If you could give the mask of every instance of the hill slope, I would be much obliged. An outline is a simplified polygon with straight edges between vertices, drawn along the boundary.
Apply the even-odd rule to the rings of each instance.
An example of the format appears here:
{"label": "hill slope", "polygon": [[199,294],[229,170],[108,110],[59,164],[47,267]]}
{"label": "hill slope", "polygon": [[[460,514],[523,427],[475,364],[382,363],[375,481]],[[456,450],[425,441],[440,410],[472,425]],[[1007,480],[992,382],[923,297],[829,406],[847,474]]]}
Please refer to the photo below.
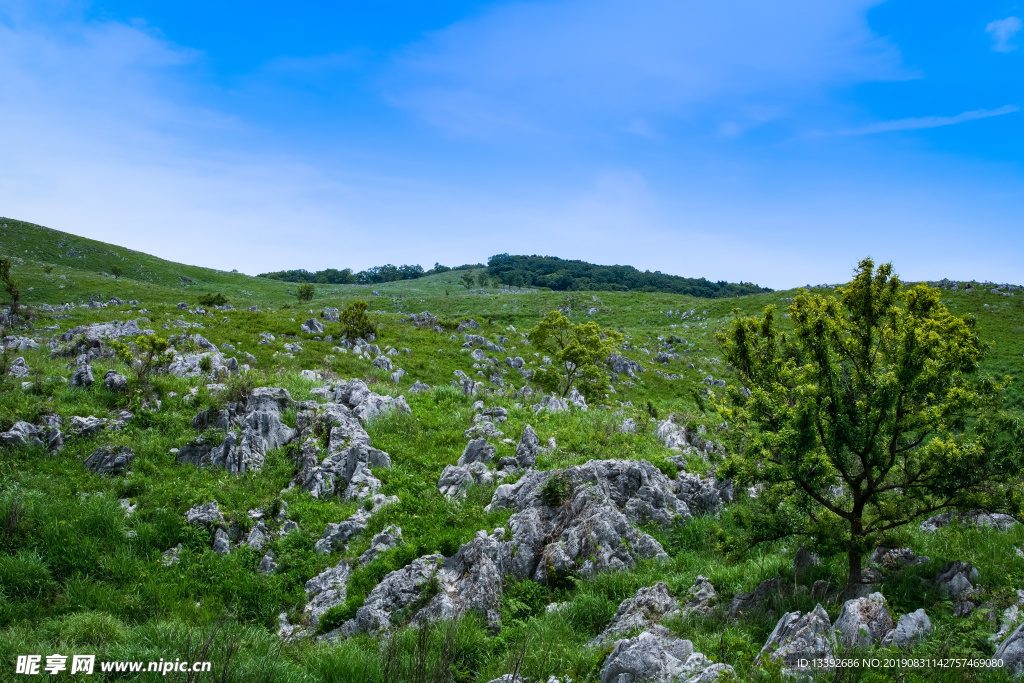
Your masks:
{"label": "hill slope", "polygon": [[[384,580],[428,556],[454,557],[483,530],[498,543],[511,538],[511,509],[488,508],[500,482],[485,475],[461,497],[447,498],[437,487],[446,470],[462,458],[474,429],[499,431],[482,438],[495,450],[484,470],[494,477],[502,458],[513,458],[528,425],[538,435],[537,472],[611,461],[648,461],[647,479],[676,481],[680,469],[706,478],[723,454],[678,456],[657,433],[666,417],[715,439],[720,421],[700,410],[692,390],[707,390],[706,377],[733,382],[712,337],[735,309],[751,315],[769,304],[785,307],[792,291],[710,300],[668,293],[465,290],[452,272],[388,284],[318,286],[313,303],[298,303],[286,283],[178,264],[4,218],[3,254],[20,259],[15,269],[31,305],[75,303],[69,310],[41,313],[23,334],[41,345],[9,353],[25,359],[25,377],[5,377],[0,389],[0,432],[22,419],[38,426],[58,415],[64,420],[64,447],[0,445],[0,647],[12,672],[14,654],[95,654],[103,660],[209,659],[225,681],[415,681],[418,666],[445,668],[445,680],[486,683],[516,667],[530,680],[597,681],[612,645],[587,645],[608,626],[621,602],[659,581],[682,603],[700,575],[720,594],[707,613],[668,618],[661,624],[708,656],[735,668],[739,680],[785,680],[753,662],[783,612],[811,610],[820,601],[834,623],[843,602],[810,595],[815,581],[842,583],[845,558],[827,555],[797,576],[793,539],[783,539],[737,556],[722,543],[741,529],[748,500],[742,491],[723,510],[664,525],[649,519],[579,556],[580,565],[597,560],[610,544],[636,560],[627,567],[590,576],[553,573],[550,580],[506,576],[495,590],[486,572],[466,572],[490,588],[501,629],[469,608],[454,631],[442,624],[422,635],[412,626],[415,613],[461,580],[464,572],[426,579],[389,619],[398,636],[387,641],[365,633],[331,642],[314,639],[357,615]],[[1024,583],[1024,565],[1013,548],[1024,545],[1024,524],[1002,531],[952,526],[931,534],[909,528],[890,539],[931,559],[884,575],[880,588],[894,617],[925,607],[937,634],[904,653],[878,649],[877,656],[982,658],[992,655],[997,628],[980,609],[963,619],[930,582],[948,561],[971,561],[980,569],[975,584],[998,618]],[[645,368],[630,379],[623,371],[609,394],[583,409],[536,413],[520,391],[544,360],[521,336],[545,313],[557,307],[628,335],[624,356]],[[153,376],[154,402],[104,385],[105,372],[133,373],[100,345],[90,360],[95,381],[90,387],[70,387],[78,352],[56,338],[81,324],[136,319],[162,337],[199,334],[216,352],[194,338],[173,340],[183,356],[194,356],[193,371]],[[943,292],[953,312],[976,314],[981,335],[994,344],[984,370],[1020,375],[1024,350],[1024,301],[1019,297],[977,290]],[[339,423],[354,432],[358,424],[379,455],[366,467],[390,501],[369,504],[319,487],[309,469],[359,443],[331,442]],[[281,438],[242,474],[182,456],[189,444],[218,446],[245,433],[246,418],[272,425]],[[368,300],[381,355],[338,346],[336,322],[315,335],[301,331],[302,321],[358,299]],[[361,422],[341,419],[351,407],[331,388],[358,378],[385,403],[403,398],[407,406]],[[726,616],[730,600],[774,576],[793,587],[739,622]],[[85,462],[101,447],[130,448],[135,456],[126,470],[97,474]],[[286,388],[292,400],[273,416],[252,417],[255,387]],[[986,672],[902,668],[903,681],[984,680]],[[215,500],[224,523],[188,523],[187,511]],[[199,312],[199,294],[223,292],[235,308]],[[665,550],[663,559],[638,556],[635,533],[645,533]],[[484,384],[475,397],[449,386],[458,372]],[[445,332],[408,323],[406,314],[428,309]],[[279,638],[280,614],[287,623],[310,629],[309,637]],[[226,379],[216,369],[231,356],[251,369]],[[73,418],[92,415],[109,421],[98,429],[72,429]],[[880,680],[868,669],[846,670],[844,680]],[[504,351],[466,344],[465,333],[480,335]],[[337,524],[366,523],[339,541]],[[113,296],[122,300],[101,308],[80,305]],[[158,675],[120,675],[117,680],[166,680]],[[401,542],[387,548],[391,526],[401,528]],[[480,325],[455,333],[454,325],[468,317]],[[124,263],[120,280],[101,274]],[[328,606],[314,625],[311,606]],[[376,538],[379,554],[362,562]],[[412,391],[413,382],[427,383],[431,391]],[[260,567],[269,552],[277,568]]]}

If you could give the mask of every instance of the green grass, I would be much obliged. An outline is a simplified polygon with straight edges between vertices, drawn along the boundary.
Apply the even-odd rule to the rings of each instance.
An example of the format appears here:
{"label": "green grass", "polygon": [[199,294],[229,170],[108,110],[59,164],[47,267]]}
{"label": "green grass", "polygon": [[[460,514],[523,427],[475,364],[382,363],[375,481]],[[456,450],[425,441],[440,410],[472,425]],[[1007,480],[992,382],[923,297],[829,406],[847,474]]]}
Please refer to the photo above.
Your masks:
{"label": "green grass", "polygon": [[[462,502],[444,500],[435,487],[442,470],[460,456],[473,415],[472,400],[446,388],[456,370],[475,372],[461,340],[403,323],[400,314],[428,310],[448,321],[472,316],[489,339],[508,336],[506,356],[522,356],[534,368],[539,359],[519,335],[568,299],[566,293],[465,290],[454,272],[389,284],[317,286],[313,302],[301,303],[287,292],[296,285],[175,263],[10,219],[0,219],[0,253],[17,258],[14,270],[29,305],[136,299],[143,314],[126,305],[97,309],[78,307],[65,315],[37,314],[35,329],[145,316],[162,337],[179,331],[177,319],[204,326],[193,330],[218,345],[228,343],[256,358],[252,376],[257,385],[286,387],[298,401],[320,384],[300,377],[302,368],[365,379],[377,392],[399,394],[417,379],[440,389],[406,396],[413,414],[385,416],[368,427],[374,446],[390,453],[394,467],[376,473],[398,503],[383,509],[345,550],[324,557],[312,551],[326,524],[347,518],[356,505],[286,489],[295,472],[289,448],[271,453],[262,471],[238,477],[175,463],[170,451],[199,435],[190,425],[195,414],[225,400],[206,391],[204,381],[156,376],[152,387],[163,403],[157,412],[140,411],[122,430],[85,438],[70,436],[59,455],[36,449],[0,449],[0,667],[13,666],[14,655],[28,653],[97,654],[99,659],[197,658],[205,644],[217,678],[233,681],[375,681],[411,679],[419,667],[446,666],[458,681],[485,682],[509,671],[519,656],[531,681],[569,675],[576,682],[596,680],[605,652],[584,645],[605,627],[621,601],[660,579],[681,598],[699,573],[710,578],[725,600],[776,574],[792,582],[793,542],[761,547],[739,558],[727,553],[723,541],[735,533],[742,500],[718,517],[700,517],[671,530],[650,529],[671,556],[666,561],[641,563],[633,570],[547,588],[528,581],[510,583],[503,604],[503,630],[494,635],[472,617],[422,633],[407,628],[385,644],[362,636],[332,645],[310,639],[286,645],[276,637],[278,614],[298,615],[305,604],[304,582],[327,567],[365,552],[373,535],[392,523],[402,527],[405,543],[352,573],[346,602],[331,618],[350,616],[384,575],[427,553],[451,554],[478,532],[506,525],[510,512],[484,513],[494,488],[475,487]],[[577,465],[595,458],[647,459],[671,475],[676,469],[655,437],[652,413],[714,428],[718,421],[700,411],[691,394],[705,376],[731,377],[714,344],[714,331],[728,324],[734,308],[749,316],[772,303],[784,308],[789,291],[719,301],[655,293],[570,293],[576,319],[595,306],[597,323],[623,330],[647,371],[588,412],[534,415],[508,397],[487,396],[486,404],[505,406],[510,417],[499,428],[515,442],[530,423],[544,444],[553,436],[559,447],[537,460],[542,470]],[[932,557],[929,564],[904,571],[883,586],[894,616],[925,606],[937,632],[914,656],[989,656],[995,647],[987,638],[997,628],[982,615],[956,620],[949,605],[923,582],[951,559],[971,560],[980,567],[982,584],[1000,611],[1024,583],[1024,561],[1014,550],[1024,545],[1024,529],[1003,533],[952,528],[933,535],[907,530],[895,538]],[[67,388],[71,359],[51,358],[46,347],[21,352],[31,370],[32,389],[23,392],[20,380],[6,379],[0,386],[0,429],[44,414],[113,416],[129,402],[96,382],[88,391]],[[782,680],[776,672],[752,665],[781,611],[814,608],[806,591],[799,589],[763,614],[735,624],[718,618],[675,620],[667,625],[709,656],[733,665],[742,679]],[[185,524],[184,511],[214,498],[245,533],[251,525],[247,510],[285,500],[300,531],[271,542],[280,568],[268,577],[255,572],[261,554],[242,548],[225,557],[212,553],[210,532]],[[358,299],[367,300],[380,345],[413,350],[392,360],[409,373],[397,387],[369,363],[301,333],[298,325],[325,306],[340,307]],[[1019,375],[1024,362],[1023,293],[1011,298],[983,291],[943,293],[954,313],[976,315],[981,336],[993,344],[981,371],[998,375]],[[136,454],[130,476],[99,477],[81,463],[98,445],[129,444]],[[236,308],[200,318],[175,306],[220,293]],[[998,676],[968,671],[903,671],[906,680],[998,680]],[[843,558],[827,558],[802,581],[844,581]],[[689,340],[675,346],[681,357],[665,366],[652,362],[661,335]],[[890,680],[878,672],[852,670],[827,680]],[[1024,411],[1024,394],[1018,382],[1007,394],[1013,410]],[[182,543],[181,562],[165,568],[160,555]],[[93,362],[97,380],[108,367],[131,374],[112,359]],[[636,435],[622,435],[616,429],[627,416],[637,421]],[[664,316],[668,309],[697,312],[685,321]],[[122,513],[120,497],[138,505],[131,517]],[[303,350],[289,358],[282,344],[297,341]],[[514,444],[497,443],[499,458],[514,453]],[[261,331],[277,336],[271,345],[258,344]],[[547,613],[549,602],[568,602],[566,609]],[[119,280],[106,274],[116,263],[124,270]],[[507,374],[517,388],[526,383],[515,373]],[[657,369],[683,378],[663,379]]]}

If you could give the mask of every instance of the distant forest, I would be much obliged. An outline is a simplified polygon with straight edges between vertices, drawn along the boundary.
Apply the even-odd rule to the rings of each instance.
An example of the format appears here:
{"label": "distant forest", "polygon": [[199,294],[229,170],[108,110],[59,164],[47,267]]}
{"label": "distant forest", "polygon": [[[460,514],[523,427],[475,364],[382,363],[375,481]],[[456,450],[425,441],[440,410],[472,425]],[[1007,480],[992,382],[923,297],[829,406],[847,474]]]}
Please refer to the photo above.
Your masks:
{"label": "distant forest", "polygon": [[577,260],[564,260],[556,257],[515,255],[505,253],[492,256],[488,261],[488,273],[507,285],[521,287],[546,287],[558,291],[575,290],[667,292],[707,298],[721,298],[767,292],[772,290],[750,283],[713,282],[703,278],[692,278],[647,271],[641,271],[631,266],[601,266]]}
{"label": "distant forest", "polygon": [[302,269],[281,271],[259,274],[258,277],[293,282],[328,284],[372,284],[417,279],[424,276],[455,270],[466,270],[482,268],[484,264],[468,264],[452,268],[436,263],[433,268],[425,271],[421,265],[406,265],[396,266],[389,264],[374,267],[355,273],[349,268],[340,270],[331,268],[313,272]]}
{"label": "distant forest", "polygon": [[[704,278],[690,278],[657,272],[641,271],[631,266],[601,266],[577,260],[564,260],[556,257],[540,256],[510,255],[506,253],[490,257],[487,266],[488,275],[509,286],[520,287],[544,287],[559,291],[580,290],[666,292],[708,298],[730,297],[772,291],[751,283],[712,282]],[[257,276],[287,282],[325,284],[373,284],[416,279],[424,276],[451,271],[482,269],[484,264],[467,264],[452,268],[436,263],[429,271],[418,265],[383,265],[356,272],[348,268],[340,270],[332,268],[314,272],[301,269],[264,273]]]}

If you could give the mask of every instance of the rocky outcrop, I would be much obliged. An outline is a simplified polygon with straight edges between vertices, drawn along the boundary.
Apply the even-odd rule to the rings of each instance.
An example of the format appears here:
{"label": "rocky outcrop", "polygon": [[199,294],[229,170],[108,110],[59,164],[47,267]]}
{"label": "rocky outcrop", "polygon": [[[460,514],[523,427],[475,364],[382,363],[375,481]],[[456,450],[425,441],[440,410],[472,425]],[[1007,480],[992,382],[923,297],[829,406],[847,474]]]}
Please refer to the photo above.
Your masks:
{"label": "rocky outcrop", "polygon": [[531,468],[535,465],[537,457],[540,452],[540,441],[538,436],[531,425],[527,425],[524,429],[519,442],[516,447],[515,456],[516,463],[518,467],[525,469]]}
{"label": "rocky outcrop", "polygon": [[971,562],[954,561],[949,563],[939,572],[934,581],[938,592],[950,598],[954,604],[954,615],[958,617],[965,617],[972,613],[976,606],[976,593],[973,582],[977,580],[979,575],[977,570]]}
{"label": "rocky outcrop", "polygon": [[708,683],[715,680],[723,673],[733,671],[730,665],[712,663],[704,654],[695,651],[691,641],[681,639],[663,627],[656,626],[634,637],[619,641],[604,662],[600,674],[601,683],[643,682],[658,683]]}
{"label": "rocky outcrop", "polygon": [[344,604],[347,592],[347,582],[351,571],[347,561],[343,560],[337,566],[329,568],[307,581],[305,585],[305,590],[307,594],[307,602],[304,613],[311,628],[315,629],[321,616],[328,610],[337,605]]}
{"label": "rocky outcrop", "polygon": [[128,447],[120,447],[107,446],[96,449],[84,462],[86,467],[97,474],[112,475],[120,474],[129,467],[135,456],[134,452]]}
{"label": "rocky outcrop", "polygon": [[[733,501],[733,488],[731,480],[720,482],[712,475],[705,479],[696,474],[680,471],[674,483],[675,490],[679,498],[685,502],[691,511],[707,514],[716,514],[721,511],[725,504]],[[681,459],[685,456],[675,456]]]}
{"label": "rocky outcrop", "polygon": [[647,461],[589,461],[586,465],[550,472],[529,471],[515,484],[499,486],[487,509],[511,508],[519,511],[509,521],[514,551],[510,566],[511,574],[543,583],[553,576],[572,573],[585,576],[600,572],[630,568],[639,560],[666,556],[656,539],[637,530],[630,522],[654,521],[666,525],[690,516],[685,504],[675,498],[669,480]]}
{"label": "rocky outcrop", "polygon": [[746,614],[766,609],[767,603],[773,596],[782,594],[787,589],[787,585],[778,577],[762,581],[752,592],[736,594],[729,605],[729,617],[734,618],[742,618]]}
{"label": "rocky outcrop", "polygon": [[1024,671],[1024,622],[999,644],[992,658],[993,664],[1000,666],[1012,675],[1020,676]]}
{"label": "rocky outcrop", "polygon": [[587,645],[598,646],[615,641],[633,632],[647,630],[667,618],[678,615],[680,611],[677,601],[671,595],[666,584],[661,581],[652,586],[640,589],[635,596],[622,602],[612,620],[602,633],[591,640]]}
{"label": "rocky outcrop", "polygon": [[364,531],[371,518],[384,506],[398,501],[397,497],[388,497],[378,494],[367,500],[368,505],[362,507],[345,520],[339,523],[328,523],[321,539],[313,546],[316,553],[325,554],[345,548],[349,540]]}
{"label": "rocky outcrop", "polygon": [[973,525],[979,528],[990,526],[1000,531],[1004,531],[1017,523],[1016,519],[1009,515],[1000,513],[992,513],[981,510],[975,510],[966,512],[949,512],[936,515],[924,521],[920,527],[922,531],[934,532],[956,521],[965,526]]}
{"label": "rocky outcrop", "polygon": [[436,588],[435,579],[439,568],[446,558],[439,554],[433,554],[418,558],[408,565],[385,576],[367,596],[362,606],[358,609],[354,618],[326,636],[328,638],[351,635],[359,632],[378,633],[391,627],[391,616],[417,601],[425,592]]}
{"label": "rocky outcrop", "polygon": [[224,524],[224,518],[216,501],[212,501],[205,504],[201,504],[189,509],[185,514],[186,521],[190,524],[199,525],[209,528]]}
{"label": "rocky outcrop", "polygon": [[494,483],[495,475],[483,462],[477,461],[464,465],[447,465],[438,480],[438,489],[443,495],[449,498],[462,497],[469,487],[476,484],[487,485]]}
{"label": "rocky outcrop", "polygon": [[869,562],[886,570],[896,570],[906,567],[930,562],[930,558],[926,556],[918,556],[908,547],[898,548],[876,547],[870,556]]}
{"label": "rocky outcrop", "polygon": [[310,318],[300,325],[302,332],[308,334],[322,334],[325,330],[324,325],[316,318]]}
{"label": "rocky outcrop", "polygon": [[68,387],[89,388],[94,382],[94,377],[91,367],[87,364],[82,364],[77,367],[73,373],[68,383]]}
{"label": "rocky outcrop", "polygon": [[790,612],[782,616],[754,663],[759,664],[769,660],[782,661],[784,671],[791,673],[812,673],[811,667],[801,667],[801,660],[825,659],[833,656],[835,644],[829,617],[822,606],[818,604],[814,610],[808,613]]}
{"label": "rocky outcrop", "polygon": [[90,415],[86,417],[74,416],[69,417],[67,421],[71,432],[77,436],[84,437],[95,435],[105,428],[107,423],[105,419]]}
{"label": "rocky outcrop", "polygon": [[31,423],[23,421],[18,421],[6,432],[0,433],[0,441],[6,446],[12,447],[35,446],[43,446],[43,441],[39,429]]}
{"label": "rocky outcrop", "polygon": [[708,616],[713,613],[717,601],[719,596],[717,592],[709,579],[700,575],[696,577],[694,585],[688,591],[688,600],[682,608],[683,615],[694,613]]}
{"label": "rocky outcrop", "polygon": [[115,392],[125,392],[128,388],[128,381],[126,376],[119,374],[114,369],[108,369],[104,375],[104,386],[109,390]]}
{"label": "rocky outcrop", "polygon": [[876,592],[867,596],[847,601],[833,626],[834,630],[839,632],[838,640],[843,646],[853,648],[867,648],[880,643],[885,636],[894,628],[894,622],[888,611],[886,601],[882,594]]}
{"label": "rocky outcrop", "polygon": [[908,649],[927,638],[934,631],[925,609],[919,609],[914,612],[902,615],[899,619],[895,628],[886,633],[881,642],[881,646],[886,647],[894,645],[902,650]]}
{"label": "rocky outcrop", "polygon": [[396,547],[402,542],[402,531],[400,527],[394,525],[390,525],[371,539],[370,547],[365,552],[361,554],[358,561],[360,566],[364,566],[372,561],[381,553]]}
{"label": "rocky outcrop", "polygon": [[609,359],[609,365],[612,371],[618,375],[626,375],[632,378],[637,374],[641,373],[645,370],[640,363],[629,359],[616,353],[612,353]]}

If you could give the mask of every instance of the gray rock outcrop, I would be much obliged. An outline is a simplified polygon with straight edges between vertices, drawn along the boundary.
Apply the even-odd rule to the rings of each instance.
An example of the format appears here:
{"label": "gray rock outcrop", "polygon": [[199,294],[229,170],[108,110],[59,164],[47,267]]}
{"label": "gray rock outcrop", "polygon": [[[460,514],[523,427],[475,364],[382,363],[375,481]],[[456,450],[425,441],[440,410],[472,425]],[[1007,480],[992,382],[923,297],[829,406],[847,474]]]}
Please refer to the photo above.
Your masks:
{"label": "gray rock outcrop", "polygon": [[682,614],[698,613],[707,616],[713,613],[719,596],[717,592],[709,579],[700,575],[696,577],[694,585],[688,591],[688,601],[682,606]]}
{"label": "gray rock outcrop", "polygon": [[76,368],[68,384],[71,387],[89,388],[94,382],[93,373],[91,368],[88,364],[84,364]]}
{"label": "gray rock outcrop", "polygon": [[695,651],[691,641],[681,639],[664,627],[656,626],[632,638],[620,640],[604,662],[600,674],[600,683],[708,683],[717,679],[723,672],[732,672],[732,666],[713,663],[703,654]]}
{"label": "gray rock outcrop", "polygon": [[768,660],[781,660],[785,671],[789,673],[810,673],[812,669],[800,667],[800,660],[826,659],[833,656],[835,644],[829,617],[822,606],[818,604],[814,610],[808,613],[792,612],[783,614],[756,660],[755,665]]}
{"label": "gray rock outcrop", "polygon": [[104,386],[109,390],[115,392],[123,392],[127,390],[128,386],[128,380],[126,376],[119,374],[114,369],[108,369],[104,375]]}
{"label": "gray rock outcrop", "polygon": [[372,561],[381,553],[396,547],[402,542],[402,531],[400,527],[394,525],[390,525],[371,539],[370,547],[360,555],[359,560],[360,566],[364,566]]}
{"label": "gray rock outcrop", "polygon": [[34,425],[25,421],[18,421],[6,432],[0,433],[0,442],[9,447],[36,446],[43,446],[43,441],[39,429]]}
{"label": "gray rock outcrop", "polygon": [[334,551],[344,549],[351,539],[364,531],[372,516],[378,512],[383,506],[398,502],[398,497],[388,497],[378,494],[368,499],[368,506],[361,507],[349,517],[340,523],[328,523],[322,537],[314,544],[314,552],[321,554],[327,554]]}
{"label": "gray rock outcrop", "polygon": [[447,465],[438,480],[438,489],[443,495],[449,498],[459,497],[465,494],[468,488],[473,485],[488,485],[493,483],[496,475],[482,462],[477,461],[462,465]]}
{"label": "gray rock outcrop", "polygon": [[846,601],[839,616],[833,625],[833,629],[839,632],[838,640],[843,646],[853,648],[867,648],[879,644],[889,631],[894,630],[894,622],[888,611],[886,600],[882,594],[877,592],[864,597]]}
{"label": "gray rock outcrop", "polygon": [[899,619],[895,628],[887,633],[882,639],[881,646],[886,647],[893,645],[902,650],[908,649],[927,638],[934,630],[927,614],[924,609],[919,609],[914,612],[902,615]]}
{"label": "gray rock outcrop", "polygon": [[658,582],[652,586],[639,589],[635,596],[622,602],[612,620],[602,633],[589,641],[588,646],[598,646],[618,640],[635,631],[648,630],[665,619],[679,614],[680,610],[676,599],[672,597],[665,582]]}
{"label": "gray rock outcrop", "polygon": [[992,658],[993,664],[1000,663],[1002,668],[1012,675],[1018,676],[1024,673],[1024,623],[1022,623],[998,646]]}
{"label": "gray rock outcrop", "polygon": [[964,526],[973,525],[979,528],[990,526],[1000,531],[1004,531],[1017,523],[1016,519],[1009,515],[1000,513],[992,513],[981,510],[975,510],[966,512],[949,512],[936,515],[924,521],[920,527],[922,531],[933,532],[948,525],[955,520]]}
{"label": "gray rock outcrop", "polygon": [[98,474],[118,475],[128,468],[135,457],[134,451],[127,447],[104,446],[97,449],[83,462],[87,468]]}

